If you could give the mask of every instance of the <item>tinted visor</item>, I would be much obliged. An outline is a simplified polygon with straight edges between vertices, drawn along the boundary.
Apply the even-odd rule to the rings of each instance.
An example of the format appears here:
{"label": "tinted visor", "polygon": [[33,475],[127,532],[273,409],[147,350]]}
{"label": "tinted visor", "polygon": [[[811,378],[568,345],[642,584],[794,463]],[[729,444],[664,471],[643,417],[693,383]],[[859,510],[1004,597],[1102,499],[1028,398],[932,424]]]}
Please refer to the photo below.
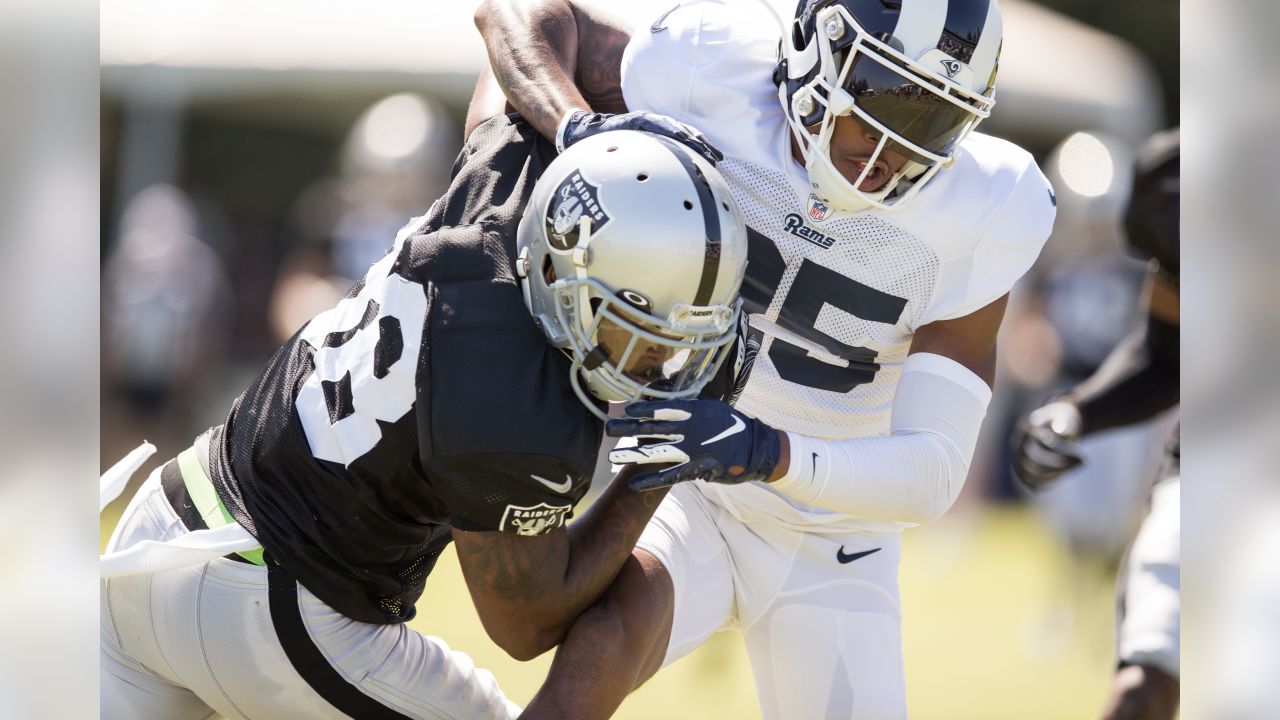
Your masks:
{"label": "tinted visor", "polygon": [[[895,61],[854,46],[855,56],[844,87],[853,96],[856,107],[906,141],[938,155],[949,155],[968,126],[979,118],[962,99],[960,105],[943,96],[946,90],[940,86],[919,84]],[[904,152],[908,158],[927,165],[933,164],[934,160],[923,157],[905,147],[895,149]],[[879,129],[869,126],[854,112],[855,117],[870,131],[879,134]]]}

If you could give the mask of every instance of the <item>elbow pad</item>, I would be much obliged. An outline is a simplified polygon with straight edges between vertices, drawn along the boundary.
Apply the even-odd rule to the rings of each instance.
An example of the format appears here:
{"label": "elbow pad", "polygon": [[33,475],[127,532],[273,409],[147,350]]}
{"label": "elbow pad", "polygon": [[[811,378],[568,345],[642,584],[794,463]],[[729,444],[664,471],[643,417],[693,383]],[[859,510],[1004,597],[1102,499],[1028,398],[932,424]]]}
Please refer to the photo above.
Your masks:
{"label": "elbow pad", "polygon": [[894,398],[890,436],[842,440],[825,440],[788,433],[790,447],[788,472],[773,485],[777,490],[806,503],[860,517],[886,521],[924,523],[940,517],[954,503],[963,485],[992,393],[982,378],[953,360],[930,352],[909,355]]}

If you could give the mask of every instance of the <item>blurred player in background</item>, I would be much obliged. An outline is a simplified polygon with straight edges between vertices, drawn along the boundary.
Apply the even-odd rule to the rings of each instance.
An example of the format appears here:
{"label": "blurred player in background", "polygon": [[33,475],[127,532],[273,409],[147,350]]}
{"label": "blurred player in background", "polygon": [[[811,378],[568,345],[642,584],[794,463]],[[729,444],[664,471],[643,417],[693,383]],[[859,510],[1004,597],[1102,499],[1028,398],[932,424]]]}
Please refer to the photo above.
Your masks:
{"label": "blurred player in background", "polygon": [[298,239],[284,259],[269,303],[271,327],[278,343],[287,340],[299,326],[340,299],[347,289],[386,253],[405,218],[414,215],[445,191],[450,181],[449,171],[460,144],[460,128],[440,103],[427,95],[404,92],[384,97],[365,109],[351,126],[344,138],[332,173],[312,182],[301,192],[289,214],[292,234]]}
{"label": "blurred player in background", "polygon": [[[1144,324],[1118,345],[1098,371],[1064,395],[1031,412],[1014,435],[1014,472],[1029,488],[1043,488],[1083,461],[1075,445],[1083,436],[1148,420],[1179,404],[1179,277],[1180,137],[1177,128],[1154,136],[1139,152],[1124,225],[1128,241],[1135,251],[1151,259],[1146,294],[1147,311]],[[1166,461],[1151,495],[1151,508],[1130,550],[1119,581],[1118,632],[1118,671],[1103,717],[1109,720],[1174,718],[1179,696],[1180,594],[1179,441],[1175,434],[1169,445]]]}
{"label": "blurred player in background", "polygon": [[708,400],[639,403],[608,425],[609,434],[642,442],[610,454],[617,463],[671,464],[634,479],[636,487],[672,487],[607,596],[583,615],[558,651],[547,682],[527,709],[528,718],[607,717],[631,690],[723,628],[743,631],[764,718],[897,718],[906,716],[897,571],[902,530],[942,516],[960,494],[991,393],[997,334],[1011,287],[1035,260],[1053,224],[1056,198],[1030,155],[1007,142],[970,131],[990,113],[1003,31],[995,0],[877,2],[860,0],[804,0],[785,25],[765,3],[708,1],[681,3],[632,30],[583,0],[489,1],[475,13],[495,75],[482,75],[468,124],[502,112],[504,97],[543,134],[568,147],[590,127],[665,130],[688,123],[724,153],[720,168],[747,218],[751,256],[743,295],[759,355],[736,409]]}
{"label": "blurred player in background", "polygon": [[393,247],[335,307],[315,317],[281,348],[220,424],[155,471],[133,498],[111,538],[103,564],[101,662],[102,717],[179,719],[208,717],[513,718],[520,711],[468,657],[407,627],[438,556],[453,541],[472,598],[489,635],[512,656],[525,660],[548,650],[617,573],[659,500],[616,482],[580,521],[565,526],[594,469],[606,401],[691,397],[716,373],[736,336],[747,244],[743,220],[722,178],[693,151],[669,139],[633,132],[601,133],[560,156],[523,120],[501,116],[473,130],[455,166],[454,182],[428,213],[399,231]]}
{"label": "blurred player in background", "polygon": [[196,210],[190,198],[181,189],[162,183],[142,189],[126,206],[120,221],[120,241],[104,264],[102,283],[103,386],[117,388],[116,393],[104,393],[103,405],[109,421],[104,424],[105,444],[134,443],[139,434],[164,441],[172,437],[170,418],[188,415],[206,396],[213,379],[211,369],[221,357],[230,335],[229,308],[233,307],[233,297],[225,269],[216,251],[202,239]]}

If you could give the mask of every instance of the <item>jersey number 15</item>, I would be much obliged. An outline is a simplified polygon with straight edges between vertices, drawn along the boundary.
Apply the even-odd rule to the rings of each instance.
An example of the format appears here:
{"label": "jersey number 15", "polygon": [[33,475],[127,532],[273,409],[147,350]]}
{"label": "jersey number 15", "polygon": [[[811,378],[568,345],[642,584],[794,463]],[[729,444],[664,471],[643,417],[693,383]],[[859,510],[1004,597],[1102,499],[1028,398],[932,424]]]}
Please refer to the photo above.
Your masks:
{"label": "jersey number 15", "polygon": [[[823,305],[830,305],[863,320],[896,325],[906,304],[906,300],[872,288],[815,262],[804,259],[780,307],[777,323],[787,330],[822,347],[832,355],[847,360],[847,366],[836,365],[810,355],[807,350],[780,338],[774,338],[768,356],[781,377],[787,381],[813,388],[842,393],[873,380],[879,369],[876,352],[868,348],[844,344],[815,327]],[[778,249],[768,237],[748,227],[749,247],[749,262],[742,288],[744,311],[748,313],[765,313],[774,298],[786,266]]]}

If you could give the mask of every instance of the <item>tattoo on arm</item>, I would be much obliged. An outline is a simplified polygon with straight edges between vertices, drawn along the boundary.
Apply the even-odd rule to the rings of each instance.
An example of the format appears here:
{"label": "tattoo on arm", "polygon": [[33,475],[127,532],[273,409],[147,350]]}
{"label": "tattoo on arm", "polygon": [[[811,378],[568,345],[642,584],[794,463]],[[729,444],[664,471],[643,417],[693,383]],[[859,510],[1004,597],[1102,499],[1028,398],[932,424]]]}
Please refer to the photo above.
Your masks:
{"label": "tattoo on arm", "polygon": [[582,0],[542,0],[538,3],[515,0],[487,0],[477,9],[476,22],[485,43],[491,66],[499,84],[514,108],[546,137],[553,138],[560,119],[570,110],[585,108],[603,112],[625,112],[620,85],[620,62],[629,37],[625,23],[619,22],[599,3],[587,3]]}
{"label": "tattoo on arm", "polygon": [[623,53],[630,39],[630,35],[606,19],[601,19],[581,10],[577,15],[579,46],[575,78],[576,84],[593,110],[609,113],[621,113],[627,111],[621,88],[621,61]]}
{"label": "tattoo on arm", "polygon": [[586,606],[604,589],[626,559],[647,522],[665,495],[665,491],[634,492],[616,480],[587,512],[566,530],[560,529],[539,536],[525,537],[503,532],[453,532],[458,554],[469,588],[493,600],[527,602],[543,597],[560,606]]}
{"label": "tattoo on arm", "polygon": [[619,475],[584,516],[569,527],[573,548],[566,577],[568,593],[582,609],[594,601],[613,579],[630,553],[647,523],[666,494],[667,490],[639,492],[633,491],[626,485],[626,479],[639,470],[630,468]]}
{"label": "tattoo on arm", "polygon": [[564,564],[568,551],[568,537],[562,529],[542,536],[526,537],[500,532],[460,532],[455,530],[454,536],[460,563],[473,596],[481,595],[499,601],[526,602],[549,590],[550,581],[560,579],[548,576],[547,570]]}
{"label": "tattoo on arm", "polygon": [[574,619],[603,593],[621,568],[666,491],[635,492],[626,487],[626,478],[620,475],[582,517],[568,527],[530,538],[502,532],[453,532],[459,560],[475,606],[490,635],[501,644],[514,634],[531,633],[539,639],[528,641],[541,649],[559,641]]}

